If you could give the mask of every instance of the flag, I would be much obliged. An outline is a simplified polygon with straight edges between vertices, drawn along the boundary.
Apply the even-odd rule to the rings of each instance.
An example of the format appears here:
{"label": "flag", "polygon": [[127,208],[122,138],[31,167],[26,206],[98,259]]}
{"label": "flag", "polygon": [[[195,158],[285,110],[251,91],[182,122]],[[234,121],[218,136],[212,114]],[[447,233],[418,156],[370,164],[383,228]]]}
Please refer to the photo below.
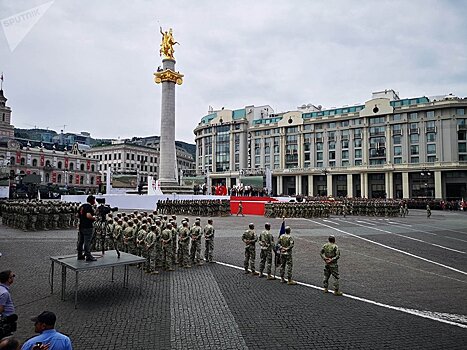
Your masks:
{"label": "flag", "polygon": [[281,225],[279,233],[279,237],[285,233],[285,219],[283,219],[283,221]]}
{"label": "flag", "polygon": [[4,80],[3,73],[2,71],[0,78],[0,79],[3,83]]}

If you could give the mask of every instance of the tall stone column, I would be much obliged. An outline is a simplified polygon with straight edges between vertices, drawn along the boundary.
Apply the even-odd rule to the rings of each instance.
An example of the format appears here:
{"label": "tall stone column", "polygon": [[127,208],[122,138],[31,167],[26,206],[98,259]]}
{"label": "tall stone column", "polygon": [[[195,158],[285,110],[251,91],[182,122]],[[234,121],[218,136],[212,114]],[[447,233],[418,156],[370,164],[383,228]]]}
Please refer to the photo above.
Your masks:
{"label": "tall stone column", "polygon": [[175,166],[176,162],[175,139],[175,83],[182,84],[182,75],[175,72],[175,60],[171,59],[164,59],[162,71],[155,73],[156,77],[156,83],[161,83],[162,87],[161,110],[161,119],[160,142],[159,144],[160,150],[159,178],[161,185],[166,183],[170,185],[176,183],[176,179]]}
{"label": "tall stone column", "polygon": [[[161,106],[161,121],[160,140],[159,147],[160,151],[159,160],[159,179],[162,192],[173,193],[192,193],[192,189],[186,187],[180,186],[177,181],[176,165],[177,163],[175,143],[175,84],[181,85],[183,81],[183,75],[175,70],[175,60],[171,54],[169,58],[166,54],[162,62],[163,66],[155,74],[155,82],[162,85]],[[171,35],[166,32],[163,36]]]}

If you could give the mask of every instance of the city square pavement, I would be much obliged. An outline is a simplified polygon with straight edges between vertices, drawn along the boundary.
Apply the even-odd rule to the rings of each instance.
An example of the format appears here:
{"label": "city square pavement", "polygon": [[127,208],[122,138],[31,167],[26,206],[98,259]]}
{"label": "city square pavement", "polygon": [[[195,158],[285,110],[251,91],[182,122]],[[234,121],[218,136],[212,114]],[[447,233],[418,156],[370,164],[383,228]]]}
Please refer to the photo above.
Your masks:
{"label": "city square pavement", "polygon": [[[77,309],[74,308],[73,293],[74,274],[68,273],[67,301],[61,301],[59,291],[60,272],[55,268],[55,294],[50,294],[51,267],[49,257],[75,253],[76,230],[24,232],[0,225],[0,270],[12,269],[17,277],[11,290],[19,317],[17,337],[23,340],[33,335],[33,324],[28,318],[45,310],[54,311],[58,316],[57,329],[70,336],[76,349],[320,349],[324,348],[349,349],[465,349],[467,342],[467,213],[433,211],[432,218],[427,219],[424,211],[411,210],[407,218],[349,217],[332,217],[328,219],[285,219],[295,237],[294,260],[294,278],[300,284],[291,286],[243,274],[243,245],[241,235],[251,221],[259,234],[267,221],[271,222],[273,232],[276,239],[282,219],[268,219],[256,216],[213,218],[216,232],[214,257],[217,263],[143,276],[143,288],[140,294],[139,271],[131,266],[128,289],[123,288],[123,268],[116,269],[114,283],[109,269],[95,270],[81,274]],[[330,234],[334,235],[341,251],[339,265],[343,298],[322,292],[323,263],[318,253]],[[259,247],[257,247],[257,267],[259,263]],[[206,218],[202,218],[202,225],[206,225]]]}

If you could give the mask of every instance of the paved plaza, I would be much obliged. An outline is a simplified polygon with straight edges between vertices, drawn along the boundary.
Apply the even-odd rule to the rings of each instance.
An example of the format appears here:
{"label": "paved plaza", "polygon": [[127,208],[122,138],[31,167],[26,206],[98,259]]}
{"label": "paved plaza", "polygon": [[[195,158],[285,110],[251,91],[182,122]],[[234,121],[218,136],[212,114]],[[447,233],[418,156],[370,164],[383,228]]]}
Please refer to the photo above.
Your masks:
{"label": "paved plaza", "polygon": [[[55,311],[58,319],[57,328],[71,337],[75,349],[337,349],[465,349],[467,339],[467,213],[433,211],[432,218],[427,219],[424,211],[411,210],[407,218],[349,217],[332,217],[328,219],[286,219],[295,238],[294,259],[294,278],[300,284],[291,286],[243,274],[243,244],[240,237],[250,221],[256,224],[256,233],[261,232],[266,221],[270,222],[276,239],[282,219],[268,219],[257,216],[214,218],[216,233],[214,257],[217,263],[153,275],[144,275],[141,294],[137,267],[130,267],[129,289],[123,289],[123,268],[116,269],[114,283],[109,269],[86,272],[80,275],[78,309],[74,309],[73,292],[74,274],[68,274],[67,301],[61,301],[59,291],[59,270],[55,270],[55,294],[50,294],[51,270],[49,256],[74,254],[77,230],[26,232],[0,226],[0,270],[12,269],[18,277],[11,289],[19,318],[17,337],[24,340],[33,334],[33,324],[28,318],[45,310]],[[321,288],[323,264],[318,253],[330,234],[334,234],[342,255],[339,264],[343,297],[323,293]],[[257,247],[257,268],[259,264],[259,247]],[[206,225],[206,218],[202,218],[202,225]]]}

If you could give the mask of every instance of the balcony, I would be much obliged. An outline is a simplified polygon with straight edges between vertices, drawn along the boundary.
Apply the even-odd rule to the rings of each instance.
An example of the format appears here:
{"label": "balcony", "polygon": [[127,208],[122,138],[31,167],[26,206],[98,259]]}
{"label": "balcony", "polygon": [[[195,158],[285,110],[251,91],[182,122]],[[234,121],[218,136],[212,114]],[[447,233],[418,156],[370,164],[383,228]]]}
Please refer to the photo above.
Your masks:
{"label": "balcony", "polygon": [[374,132],[370,132],[370,136],[384,136],[385,134],[385,132],[383,131],[372,131]]}
{"label": "balcony", "polygon": [[392,133],[394,135],[402,135],[402,129],[396,129],[398,130],[393,130]]}
{"label": "balcony", "polygon": [[436,126],[432,126],[434,127],[426,127],[425,132],[425,133],[432,132],[437,132],[437,130]]}
{"label": "balcony", "polygon": [[420,129],[418,128],[410,128],[409,130],[409,134],[418,134],[420,133]]}

